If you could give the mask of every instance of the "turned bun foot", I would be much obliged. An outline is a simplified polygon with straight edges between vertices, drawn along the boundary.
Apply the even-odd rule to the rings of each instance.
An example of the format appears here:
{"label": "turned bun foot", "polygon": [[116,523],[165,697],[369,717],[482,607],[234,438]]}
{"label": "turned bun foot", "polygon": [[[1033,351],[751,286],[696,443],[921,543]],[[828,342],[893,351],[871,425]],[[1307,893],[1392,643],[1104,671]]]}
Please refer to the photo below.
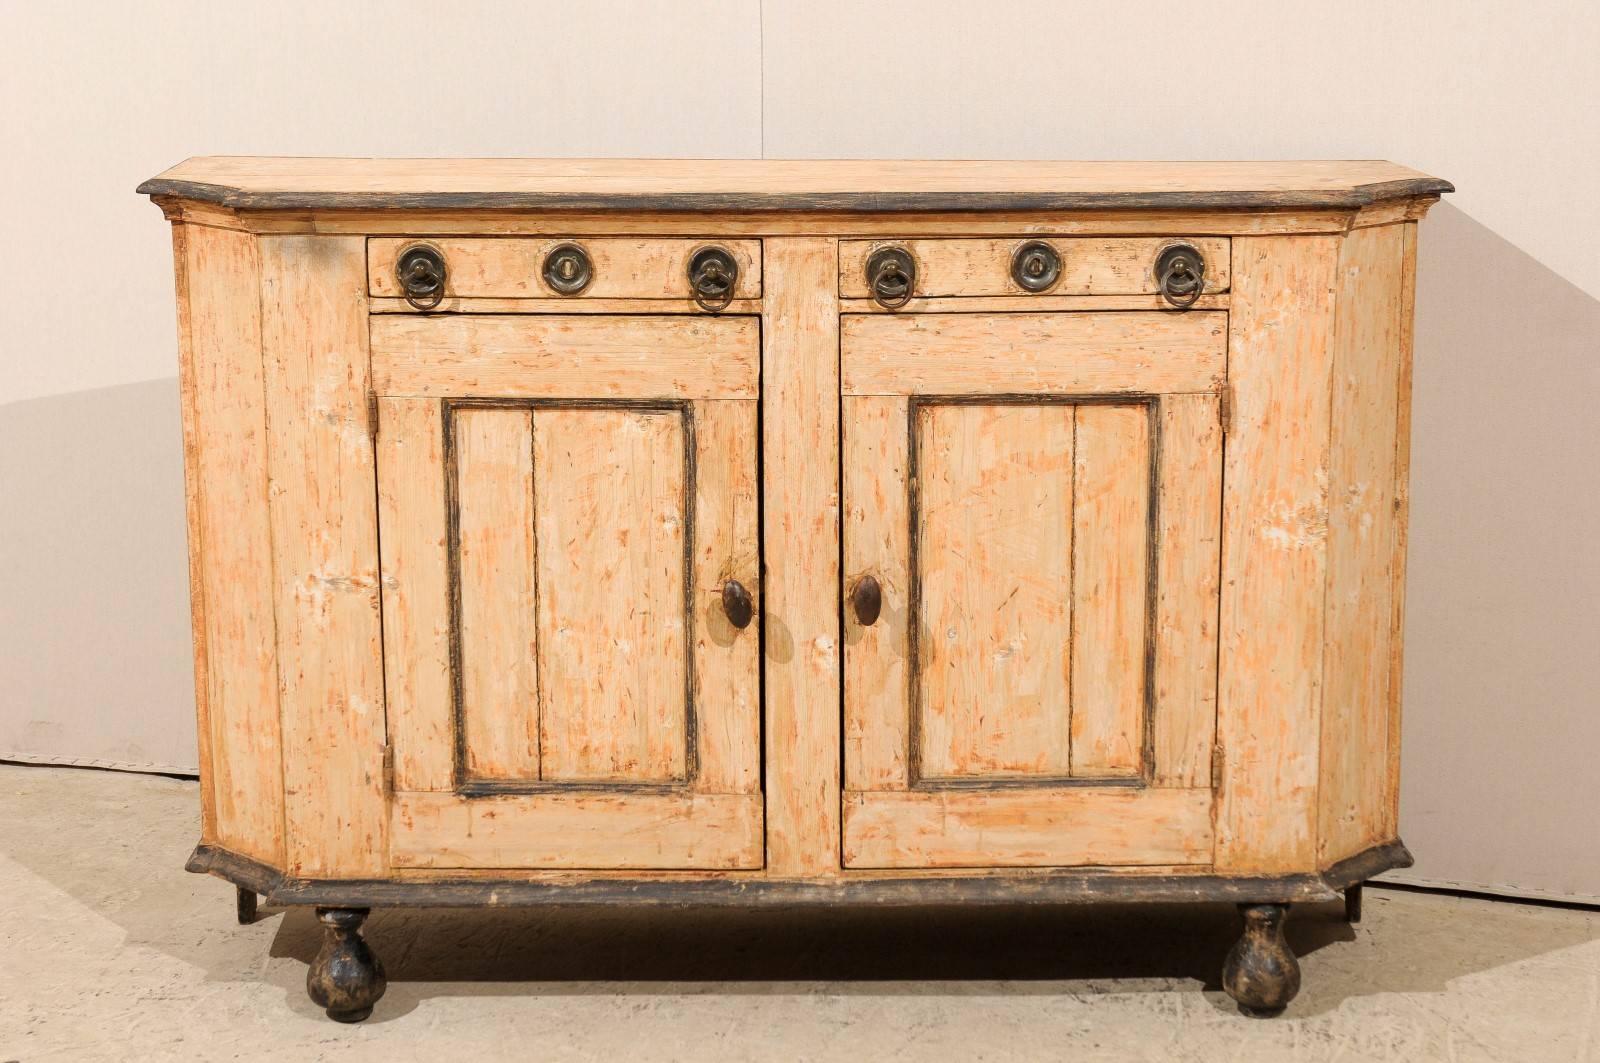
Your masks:
{"label": "turned bun foot", "polygon": [[386,978],[381,964],[361,936],[360,929],[370,910],[363,908],[319,908],[315,911],[325,930],[320,951],[307,972],[307,990],[312,1001],[324,1008],[329,1017],[340,1022],[358,1022],[366,1019],[386,989]]}
{"label": "turned bun foot", "polygon": [[236,887],[236,911],[238,924],[248,925],[254,922],[257,917],[257,894],[253,891],[240,887]]}
{"label": "turned bun foot", "polygon": [[1228,954],[1223,970],[1223,987],[1246,1015],[1265,1017],[1279,1014],[1297,994],[1302,980],[1299,965],[1285,938],[1284,930],[1289,905],[1281,904],[1239,905],[1245,924],[1243,935]]}

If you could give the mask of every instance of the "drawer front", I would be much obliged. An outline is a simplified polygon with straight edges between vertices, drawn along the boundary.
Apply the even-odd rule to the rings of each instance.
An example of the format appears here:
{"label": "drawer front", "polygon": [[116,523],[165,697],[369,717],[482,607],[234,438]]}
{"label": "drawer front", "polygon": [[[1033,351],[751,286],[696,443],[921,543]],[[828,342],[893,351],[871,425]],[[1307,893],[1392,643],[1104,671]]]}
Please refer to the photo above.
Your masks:
{"label": "drawer front", "polygon": [[[869,298],[868,259],[879,249],[892,246],[909,252],[916,267],[912,296],[926,298],[1049,295],[1134,295],[1158,293],[1155,262],[1163,249],[1176,243],[1188,243],[1200,251],[1205,261],[1204,292],[1212,294],[1228,290],[1230,278],[1230,241],[1225,237],[1067,238],[1037,237],[990,239],[918,239],[899,241],[846,240],[841,242],[839,290],[843,298]],[[1027,290],[1013,278],[1013,259],[1020,247],[1041,241],[1051,246],[1059,258],[1059,279],[1037,293]]]}
{"label": "drawer front", "polygon": [[[681,238],[565,238],[561,237],[451,238],[372,238],[368,243],[368,293],[376,298],[405,296],[397,274],[397,260],[407,248],[427,243],[443,256],[446,269],[444,298],[555,298],[579,300],[587,298],[690,299],[689,260],[698,249],[715,246],[728,250],[739,268],[733,298],[757,298],[761,290],[761,241]],[[546,259],[559,247],[579,247],[590,262],[591,280],[576,294],[563,294],[544,280]]]}

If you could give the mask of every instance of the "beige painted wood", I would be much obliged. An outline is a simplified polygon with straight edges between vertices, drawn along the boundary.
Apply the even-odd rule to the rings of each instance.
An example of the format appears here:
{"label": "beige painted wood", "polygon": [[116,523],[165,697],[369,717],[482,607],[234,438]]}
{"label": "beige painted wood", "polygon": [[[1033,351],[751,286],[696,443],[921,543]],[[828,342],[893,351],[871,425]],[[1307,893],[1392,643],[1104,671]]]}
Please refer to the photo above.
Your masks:
{"label": "beige painted wood", "polygon": [[1403,350],[1402,314],[1405,295],[1405,225],[1360,229],[1346,237],[1340,250],[1336,315],[1333,334],[1332,443],[1329,478],[1330,495],[1319,804],[1319,859],[1326,865],[1390,837],[1389,755],[1395,599],[1397,446]]}
{"label": "beige painted wood", "polygon": [[527,409],[465,408],[453,413],[451,431],[457,534],[462,770],[472,780],[532,780],[540,777],[540,676],[535,664],[535,648],[541,644],[536,627],[534,464],[533,416]]}
{"label": "beige painted wood", "polygon": [[1152,785],[1195,787],[1210,785],[1216,719],[1218,606],[1220,586],[1220,546],[1223,449],[1218,394],[1163,395],[1159,401],[1160,430],[1156,560],[1157,587],[1151,724]]}
{"label": "beige painted wood", "polygon": [[1398,833],[1400,781],[1406,579],[1410,503],[1409,476],[1411,444],[1414,328],[1416,277],[1417,224],[1403,225],[1404,241],[1401,291],[1395,470],[1395,519],[1394,556],[1392,564],[1393,592],[1390,631],[1390,671],[1385,814],[1381,828],[1384,837],[1395,837]]}
{"label": "beige painted wood", "polygon": [[1045,405],[935,405],[917,412],[918,570],[920,590],[917,704],[913,705],[923,779],[985,779],[1067,775],[1074,725],[1070,722],[1073,614],[1073,503],[1074,407]]}
{"label": "beige painted wood", "polygon": [[232,850],[273,864],[284,860],[284,808],[271,533],[266,503],[268,464],[261,349],[260,256],[254,236],[182,225],[173,231],[180,290],[180,386],[183,404],[187,510],[189,523],[197,701],[203,774],[203,835]]}
{"label": "beige painted wood", "polygon": [[848,793],[845,798],[845,864],[852,868],[1115,865],[1120,864],[1206,864],[1211,860],[1213,831],[1211,789],[1144,789],[1132,787],[1074,787],[1048,790],[1024,789],[993,792],[954,790],[930,793]]}
{"label": "beige painted wood", "polygon": [[[1034,313],[1068,311],[1145,311],[1172,312],[1172,307],[1162,296],[1146,294],[1116,295],[1071,295],[1041,294],[1036,295],[961,296],[947,297],[914,297],[901,308],[886,308],[869,298],[850,298],[841,300],[842,311],[849,314],[988,313]],[[1199,296],[1191,310],[1226,310],[1229,304],[1227,292]]]}
{"label": "beige painted wood", "polygon": [[[1131,776],[1141,773],[1144,757],[1145,666],[1148,574],[1151,447],[1148,410],[1141,406],[1088,406],[1076,407],[1070,541],[1071,650],[1071,775],[1083,778]],[[1055,544],[1050,537],[1042,537],[1042,553]]]}
{"label": "beige painted wood", "polygon": [[[176,229],[206,838],[308,877],[1018,874],[1079,863],[1173,872],[1303,873],[1395,834],[1415,223],[1434,197],[1359,188],[1415,173],[1388,167],[609,162],[545,169],[450,164],[291,163],[268,175],[238,163],[231,207],[166,199]],[[732,213],[351,208],[354,199],[306,210],[263,210],[256,194],[506,191],[521,196],[1235,192],[1306,197],[1280,212],[1104,207],[1092,211],[864,214],[829,207]],[[463,555],[463,689],[476,644],[522,648],[486,671],[532,677],[536,708],[550,652],[579,647],[555,714],[525,711],[528,698],[492,689],[479,722],[554,739],[555,779],[523,751],[491,777],[531,792],[469,798],[454,792],[447,465],[456,473]],[[423,316],[385,291],[393,253],[416,233],[447,245],[463,292]],[[683,297],[681,255],[700,242],[733,242],[762,286],[711,317]],[[1218,254],[1218,289],[1184,314],[1150,293],[1146,257],[1184,236]],[[931,295],[894,314],[860,297],[860,258],[874,243],[911,241]],[[573,301],[545,292],[537,261],[551,243],[575,238],[597,249],[605,283]],[[1068,251],[1068,280],[1043,297],[1018,294],[1008,281],[1010,249],[1042,234]],[[1041,591],[1029,637],[1017,648],[1002,638],[1014,603],[1006,574]],[[722,585],[737,577],[759,602],[761,627],[735,631],[721,610]],[[865,629],[840,600],[867,573],[884,583],[883,616]],[[441,399],[482,399],[503,409],[462,409],[455,452],[445,446]],[[938,644],[947,617],[987,624],[959,652]],[[222,795],[224,775],[255,773],[256,804]],[[1005,665],[1057,681],[993,691]],[[913,698],[909,647],[955,693],[922,679]],[[1121,775],[1121,786],[1048,781],[1065,772]],[[912,527],[925,599],[912,628]],[[278,852],[258,842],[281,793]],[[250,600],[270,600],[270,625],[249,622]],[[469,584],[500,611],[476,619]],[[247,706],[234,696],[249,679],[267,685]]]}
{"label": "beige painted wood", "polygon": [[[369,294],[381,297],[404,296],[396,274],[396,262],[405,248],[421,242],[434,246],[444,257],[446,265],[445,297],[515,299],[558,297],[569,304],[595,299],[681,300],[692,295],[688,267],[691,256],[708,242],[690,239],[612,237],[576,239],[567,235],[538,238],[376,238],[369,241]],[[543,265],[552,248],[577,241],[592,261],[593,278],[586,288],[575,296],[562,296],[543,281]],[[760,296],[760,242],[755,240],[723,241],[717,245],[732,255],[739,268],[734,293],[736,298],[749,299]]]}
{"label": "beige painted wood", "polygon": [[[983,297],[1032,295],[1013,281],[1011,267],[1014,253],[1031,239],[999,239],[842,240],[840,247],[840,295],[845,298],[868,298],[871,294],[866,267],[871,254],[881,247],[894,246],[910,252],[916,264],[914,297]],[[1163,246],[1180,241],[1192,243],[1201,252],[1206,264],[1204,291],[1212,294],[1228,289],[1229,251],[1227,238],[1210,237],[1152,238],[1078,238],[1048,240],[1062,259],[1060,277],[1048,291],[1050,297],[1159,293],[1154,264]]]}
{"label": "beige painted wood", "polygon": [[177,308],[178,374],[183,455],[188,584],[197,733],[196,752],[201,794],[200,827],[202,843],[218,844],[215,787],[216,772],[211,730],[215,719],[208,706],[209,674],[204,597],[204,558],[200,535],[201,515],[199,469],[200,437],[197,359],[192,337],[192,310],[188,242],[192,227],[176,221],[171,228],[174,263],[174,284]]}
{"label": "beige painted wood", "polygon": [[171,220],[258,233],[301,234],[508,236],[688,236],[700,239],[785,236],[903,238],[909,235],[993,238],[1002,235],[1068,236],[1073,235],[1275,235],[1346,232],[1361,212],[1355,208],[1309,208],[1277,211],[1121,209],[1025,212],[1011,211],[875,215],[856,212],[822,211],[817,212],[751,211],[708,214],[676,212],[530,212],[457,209],[407,212],[334,208],[302,211],[242,210],[156,196]]}
{"label": "beige painted wood", "polygon": [[1205,391],[1219,388],[1226,370],[1226,314],[1215,312],[1188,313],[1006,314],[849,315],[843,318],[843,387],[848,395],[989,393],[1078,394]]}
{"label": "beige painted wood", "polygon": [[687,670],[690,651],[685,617],[686,441],[682,414],[675,410],[597,409],[539,409],[533,416],[533,519],[537,524],[537,600],[538,634],[540,763],[545,781],[668,782],[686,779],[689,733]]}
{"label": "beige painted wood", "polygon": [[839,331],[836,290],[837,243],[828,239],[769,240],[765,247],[762,435],[765,586],[764,634],[766,714],[767,869],[773,875],[827,876],[838,872],[840,847],[840,611],[835,589],[839,586]]}
{"label": "beige painted wood", "polygon": [[759,367],[759,328],[755,318],[528,316],[499,315],[423,317],[372,316],[372,375],[378,394],[510,398],[755,398]]}
{"label": "beige painted wood", "polygon": [[521,868],[648,869],[704,868],[743,869],[760,867],[762,807],[759,794],[616,794],[583,792],[526,794],[470,798],[434,793],[396,793],[391,823],[392,861],[398,867],[517,869]]}
{"label": "beige painted wood", "polygon": [[[585,296],[580,298],[563,297],[507,298],[473,298],[447,297],[425,312],[430,315],[460,313],[471,314],[544,314],[565,315],[598,314],[688,314],[707,316],[708,312],[691,298],[597,298]],[[403,298],[375,297],[370,300],[369,309],[373,314],[401,314],[418,315],[423,313]],[[737,298],[721,314],[728,316],[759,314],[761,301],[756,298]]]}
{"label": "beige painted wood", "polygon": [[356,237],[262,237],[261,323],[265,373],[271,513],[284,754],[284,782],[289,871],[305,876],[372,877],[387,869],[383,770],[386,739],[378,578],[377,499],[373,445],[368,426],[368,364],[364,242]]}
{"label": "beige painted wood", "polygon": [[442,406],[437,399],[383,398],[378,401],[377,471],[383,600],[385,691],[395,787],[404,790],[451,790],[454,785],[455,730],[449,708],[452,702],[451,622]]}
{"label": "beige painted wood", "polygon": [[1220,871],[1285,872],[1312,866],[1316,859],[1317,789],[1327,559],[1330,390],[1333,357],[1332,332],[1339,238],[1268,237],[1235,240],[1229,369],[1234,401],[1225,456],[1218,724],[1223,771],[1217,815],[1216,864]]}
{"label": "beige painted wood", "polygon": [[844,580],[840,591],[847,596],[863,578],[872,577],[881,587],[882,613],[871,626],[863,626],[848,605],[844,612],[844,784],[847,790],[904,789],[908,783],[909,629],[913,619],[909,594],[908,401],[902,396],[847,396],[842,399],[842,467],[844,499]]}
{"label": "beige painted wood", "polygon": [[1385,161],[1261,161],[1257,162],[793,160],[585,159],[404,159],[213,156],[191,158],[158,175],[157,181],[213,184],[244,193],[319,193],[348,196],[368,194],[422,196],[437,193],[537,193],[652,197],[664,194],[865,194],[881,196],[905,192],[1054,192],[1127,196],[1144,193],[1345,192],[1367,185],[1424,178],[1420,172]]}
{"label": "beige painted wood", "polygon": [[731,624],[721,603],[724,583],[736,579],[751,595],[760,618],[762,596],[759,550],[759,411],[757,402],[742,400],[703,400],[693,406],[695,455],[693,592],[694,688],[698,756],[697,789],[708,793],[757,793],[760,787],[761,667],[759,618],[741,631]]}

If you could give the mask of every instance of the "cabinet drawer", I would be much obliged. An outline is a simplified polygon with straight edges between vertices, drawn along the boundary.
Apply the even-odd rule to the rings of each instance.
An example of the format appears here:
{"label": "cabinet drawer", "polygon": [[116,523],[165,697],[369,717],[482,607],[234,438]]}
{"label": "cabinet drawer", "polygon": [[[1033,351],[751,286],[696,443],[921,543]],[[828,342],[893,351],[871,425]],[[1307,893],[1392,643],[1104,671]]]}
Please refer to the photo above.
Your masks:
{"label": "cabinet drawer", "polygon": [[[374,238],[368,241],[368,293],[375,297],[403,297],[405,293],[397,275],[397,262],[406,249],[418,244],[428,244],[442,255],[445,265],[444,298],[573,298],[686,299],[692,297],[688,265],[693,254],[703,248],[719,247],[730,253],[738,268],[733,298],[757,298],[761,290],[761,257],[759,240],[720,240],[684,238],[543,238],[401,238]],[[552,252],[561,247],[577,247],[588,259],[590,280],[576,293],[562,293],[545,280],[545,264]]]}
{"label": "cabinet drawer", "polygon": [[[912,297],[979,297],[1045,295],[1137,295],[1158,293],[1155,262],[1163,249],[1177,243],[1190,244],[1200,251],[1205,261],[1204,293],[1226,292],[1230,279],[1230,243],[1226,237],[1081,238],[1017,237],[997,239],[917,239],[897,241],[849,240],[840,242],[840,295],[845,298],[869,298],[868,261],[875,251],[891,246],[908,252],[916,266]],[[1036,293],[1023,288],[1012,276],[1013,258],[1022,246],[1038,242],[1049,244],[1059,258],[1059,278]]]}

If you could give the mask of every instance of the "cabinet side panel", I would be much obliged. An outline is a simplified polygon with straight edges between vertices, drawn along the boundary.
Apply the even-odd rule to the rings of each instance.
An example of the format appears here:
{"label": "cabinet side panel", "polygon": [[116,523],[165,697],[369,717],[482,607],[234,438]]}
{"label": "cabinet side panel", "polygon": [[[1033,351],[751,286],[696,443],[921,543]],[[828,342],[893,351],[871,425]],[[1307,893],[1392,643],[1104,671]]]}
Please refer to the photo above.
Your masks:
{"label": "cabinet side panel", "polygon": [[357,237],[283,236],[262,238],[262,326],[270,441],[271,508],[284,743],[285,808],[291,873],[320,877],[365,877],[381,874],[386,868],[383,769],[385,741],[374,454],[368,423],[369,370],[364,239]]}
{"label": "cabinet side panel", "polygon": [[1385,837],[1398,837],[1403,679],[1403,644],[1409,517],[1409,469],[1410,465],[1416,270],[1418,225],[1413,221],[1402,226],[1404,245],[1402,271],[1395,463],[1395,527],[1392,574],[1388,739],[1388,756],[1383,833]]}
{"label": "cabinet side panel", "polygon": [[267,458],[261,351],[258,248],[252,235],[196,226],[176,226],[174,235],[179,281],[182,398],[202,785],[202,835],[206,840],[267,863],[281,863],[284,855],[284,820],[268,497]]}
{"label": "cabinet side panel", "polygon": [[1339,265],[1334,347],[1326,621],[1319,800],[1319,857],[1325,865],[1387,838],[1387,790],[1396,520],[1396,444],[1399,412],[1405,244],[1405,224],[1354,230],[1343,242]]}
{"label": "cabinet side panel", "polygon": [[769,872],[787,875],[824,874],[840,870],[840,824],[839,475],[839,333],[837,295],[837,242],[831,239],[794,238],[767,243],[762,355],[765,606],[762,630],[766,673],[767,857]]}
{"label": "cabinet side panel", "polygon": [[1234,398],[1231,430],[1225,442],[1222,589],[1220,615],[1218,731],[1222,767],[1217,808],[1216,865],[1219,871],[1254,873],[1305,871],[1314,865],[1327,551],[1331,344],[1338,237],[1249,237],[1234,241],[1228,375]]}

